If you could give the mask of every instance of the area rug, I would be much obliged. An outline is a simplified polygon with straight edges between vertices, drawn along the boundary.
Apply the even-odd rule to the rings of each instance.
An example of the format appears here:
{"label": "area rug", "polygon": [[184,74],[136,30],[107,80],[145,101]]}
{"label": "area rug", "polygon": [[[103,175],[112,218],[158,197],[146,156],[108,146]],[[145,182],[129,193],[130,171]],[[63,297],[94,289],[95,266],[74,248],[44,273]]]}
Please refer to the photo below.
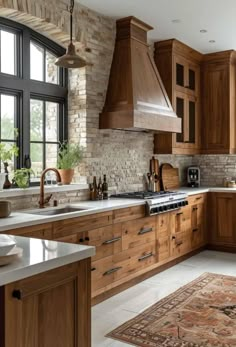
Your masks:
{"label": "area rug", "polygon": [[133,319],[125,323],[108,334],[107,336],[135,346],[162,347],[236,347],[236,277],[233,277],[209,273],[205,273],[197,279],[182,287],[170,295],[156,303]]}

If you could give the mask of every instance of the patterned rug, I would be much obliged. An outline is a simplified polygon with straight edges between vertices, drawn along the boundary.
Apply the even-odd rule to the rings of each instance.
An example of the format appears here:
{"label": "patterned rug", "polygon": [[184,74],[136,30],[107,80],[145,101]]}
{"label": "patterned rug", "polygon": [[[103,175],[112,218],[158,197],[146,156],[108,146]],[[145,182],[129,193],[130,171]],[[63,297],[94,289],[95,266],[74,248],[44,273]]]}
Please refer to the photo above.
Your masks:
{"label": "patterned rug", "polygon": [[140,314],[135,318],[130,320],[108,334],[107,336],[135,346],[162,347],[236,347],[236,277],[206,273],[155,304]]}

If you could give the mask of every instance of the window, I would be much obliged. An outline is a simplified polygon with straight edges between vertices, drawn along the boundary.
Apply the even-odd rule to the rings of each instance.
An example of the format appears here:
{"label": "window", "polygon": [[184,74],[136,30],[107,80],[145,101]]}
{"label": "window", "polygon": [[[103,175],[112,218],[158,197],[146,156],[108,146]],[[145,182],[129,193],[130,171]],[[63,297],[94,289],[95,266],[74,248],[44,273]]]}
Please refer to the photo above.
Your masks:
{"label": "window", "polygon": [[[20,148],[19,157],[9,164],[11,169],[24,167],[24,162],[26,157],[30,156],[33,170],[38,178],[45,167],[55,167],[57,159],[58,148],[60,143],[67,139],[67,70],[58,67],[54,64],[57,57],[65,53],[64,49],[53,42],[26,27],[2,18],[0,20],[0,141],[9,144],[16,143]],[[18,136],[16,136],[15,129],[18,129]]]}

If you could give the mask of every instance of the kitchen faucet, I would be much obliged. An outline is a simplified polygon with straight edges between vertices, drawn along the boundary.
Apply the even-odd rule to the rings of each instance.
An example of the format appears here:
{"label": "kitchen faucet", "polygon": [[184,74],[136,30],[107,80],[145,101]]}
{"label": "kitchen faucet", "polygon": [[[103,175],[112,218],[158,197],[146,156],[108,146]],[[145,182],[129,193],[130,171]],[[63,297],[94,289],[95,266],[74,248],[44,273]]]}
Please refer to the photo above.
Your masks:
{"label": "kitchen faucet", "polygon": [[49,202],[50,199],[52,195],[45,199],[44,196],[44,184],[45,176],[48,171],[54,171],[56,173],[57,177],[57,183],[60,182],[61,182],[61,177],[59,171],[55,168],[47,168],[42,172],[40,182],[40,193],[39,208],[44,208],[44,205]]}

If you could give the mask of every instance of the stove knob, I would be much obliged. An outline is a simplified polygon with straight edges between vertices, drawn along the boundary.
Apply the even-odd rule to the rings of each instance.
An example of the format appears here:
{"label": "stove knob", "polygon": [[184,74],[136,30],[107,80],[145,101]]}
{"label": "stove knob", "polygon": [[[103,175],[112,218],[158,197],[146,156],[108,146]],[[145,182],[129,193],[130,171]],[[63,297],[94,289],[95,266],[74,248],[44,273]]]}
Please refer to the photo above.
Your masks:
{"label": "stove knob", "polygon": [[163,206],[160,206],[159,209],[160,212],[163,212]]}
{"label": "stove knob", "polygon": [[176,202],[174,205],[174,208],[178,208],[178,204]]}
{"label": "stove knob", "polygon": [[187,200],[185,201],[185,205],[188,205],[189,204]]}
{"label": "stove knob", "polygon": [[182,203],[180,202],[178,202],[178,207],[181,207],[182,205]]}
{"label": "stove knob", "polygon": [[167,205],[163,206],[163,211],[167,211],[167,206],[165,206]]}
{"label": "stove knob", "polygon": [[182,201],[181,204],[182,207],[186,206],[185,205],[185,201]]}

